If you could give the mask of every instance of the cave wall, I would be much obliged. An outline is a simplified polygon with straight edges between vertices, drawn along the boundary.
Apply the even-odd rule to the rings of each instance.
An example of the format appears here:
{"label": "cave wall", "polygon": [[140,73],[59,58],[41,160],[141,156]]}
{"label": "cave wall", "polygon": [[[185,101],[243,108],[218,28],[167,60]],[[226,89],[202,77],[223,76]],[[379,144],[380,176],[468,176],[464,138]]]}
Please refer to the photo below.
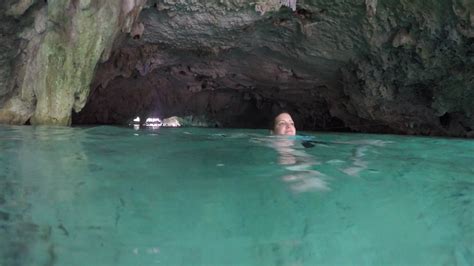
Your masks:
{"label": "cave wall", "polygon": [[107,60],[114,42],[120,32],[130,32],[134,21],[145,1],[125,0],[121,1],[111,0],[64,0],[48,1],[26,0],[9,0],[0,3],[1,23],[2,56],[0,59],[2,63],[0,79],[0,123],[23,124],[28,121],[32,124],[71,125],[71,110],[79,111],[85,105],[96,66],[100,59]]}
{"label": "cave wall", "polygon": [[474,1],[425,1],[419,2],[402,1],[397,5],[389,1],[379,1],[376,20],[370,21],[366,30],[369,53],[359,58],[343,68],[344,94],[350,97],[351,101],[344,109],[358,116],[356,120],[346,119],[349,123],[358,122],[359,118],[375,122],[387,122],[402,133],[431,135],[473,136],[474,111]]}

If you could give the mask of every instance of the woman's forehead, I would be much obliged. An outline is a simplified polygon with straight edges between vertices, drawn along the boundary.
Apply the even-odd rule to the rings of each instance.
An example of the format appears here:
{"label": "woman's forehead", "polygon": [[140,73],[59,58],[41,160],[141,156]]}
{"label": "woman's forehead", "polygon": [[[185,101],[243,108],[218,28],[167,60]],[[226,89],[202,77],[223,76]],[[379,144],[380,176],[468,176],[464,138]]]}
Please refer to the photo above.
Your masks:
{"label": "woman's forehead", "polygon": [[292,119],[290,115],[286,113],[283,113],[279,115],[275,118],[275,121],[279,122],[280,121],[292,121]]}

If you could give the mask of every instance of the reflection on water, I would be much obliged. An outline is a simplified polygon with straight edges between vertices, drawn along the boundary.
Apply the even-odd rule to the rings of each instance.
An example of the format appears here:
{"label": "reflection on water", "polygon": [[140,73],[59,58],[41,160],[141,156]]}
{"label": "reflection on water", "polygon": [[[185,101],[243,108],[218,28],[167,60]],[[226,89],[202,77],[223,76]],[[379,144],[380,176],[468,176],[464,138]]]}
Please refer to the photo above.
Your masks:
{"label": "reflection on water", "polygon": [[[328,180],[332,178],[317,170],[317,166],[325,162],[319,162],[314,155],[308,153],[304,148],[311,148],[317,151],[312,153],[317,153],[318,146],[339,145],[350,145],[354,147],[350,157],[345,160],[350,161],[351,165],[338,169],[342,172],[353,177],[357,177],[361,171],[367,169],[368,163],[364,158],[368,150],[371,146],[382,147],[391,142],[376,140],[362,140],[343,142],[324,143],[310,140],[306,138],[287,136],[272,136],[265,138],[257,138],[253,140],[258,143],[262,143],[276,150],[278,154],[278,163],[290,172],[289,174],[282,176],[282,180],[289,183],[292,190],[296,192],[319,191],[329,190]],[[326,162],[331,164],[344,163],[344,160],[339,159]]]}
{"label": "reflection on water", "polygon": [[367,168],[367,162],[363,160],[363,158],[368,148],[367,146],[360,146],[354,149],[353,155],[350,159],[352,163],[352,166],[351,166],[341,170],[348,175],[353,176],[358,176],[359,172]]}
{"label": "reflection on water", "polygon": [[[282,180],[289,183],[292,190],[296,192],[303,192],[313,190],[328,190],[328,185],[325,180],[326,176],[313,168],[320,163],[314,157],[302,150],[295,149],[296,141],[295,139],[284,136],[274,136],[276,137],[269,138],[271,147],[275,149],[278,153],[279,158],[278,159],[279,164],[285,167],[290,173],[282,177]],[[297,144],[301,144],[299,140]]]}
{"label": "reflection on water", "polygon": [[[62,204],[72,203],[75,197],[69,188],[73,183],[70,173],[87,174],[88,159],[82,148],[83,134],[67,127],[44,127],[38,126],[21,131],[22,127],[10,127],[11,133],[4,129],[0,133],[1,146],[6,145],[11,146],[3,149],[0,155],[0,164],[2,168],[0,172],[0,212],[7,214],[0,222],[0,238],[4,241],[8,239],[8,243],[0,243],[0,254],[2,258],[0,265],[55,265],[58,247],[54,244],[55,230],[67,235],[68,231],[63,224],[64,219],[62,211],[44,212],[44,206],[56,207]],[[51,187],[58,187],[61,189],[51,189]]]}

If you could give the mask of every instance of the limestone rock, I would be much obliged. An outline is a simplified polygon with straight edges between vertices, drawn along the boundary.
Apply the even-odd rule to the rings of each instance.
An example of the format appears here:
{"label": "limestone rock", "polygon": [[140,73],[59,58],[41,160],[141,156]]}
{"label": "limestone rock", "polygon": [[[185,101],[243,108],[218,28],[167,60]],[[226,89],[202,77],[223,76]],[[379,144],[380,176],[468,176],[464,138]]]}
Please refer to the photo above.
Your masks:
{"label": "limestone rock", "polygon": [[[7,67],[2,67],[0,84],[4,84],[0,90],[4,96],[1,101],[0,110],[0,122],[24,124],[29,119],[31,124],[71,125],[71,110],[79,111],[85,104],[96,65],[107,49],[111,49],[115,39],[122,30],[121,26],[126,22],[133,21],[137,14],[130,12],[122,15],[120,3],[114,0],[100,1],[87,1],[67,0],[43,2],[37,5],[33,5],[36,1],[29,1],[21,0],[8,9],[0,9],[0,11],[17,17],[22,22],[18,25],[9,24],[2,31],[2,38],[7,40],[10,51],[0,60],[6,62]],[[45,10],[36,12],[26,12],[27,9]],[[138,10],[144,1],[136,1]],[[4,18],[4,22],[8,24],[11,20]]]}
{"label": "limestone rock", "polygon": [[162,120],[162,127],[181,127],[181,125],[179,121],[180,119],[176,116],[171,116],[173,117],[166,118]]}

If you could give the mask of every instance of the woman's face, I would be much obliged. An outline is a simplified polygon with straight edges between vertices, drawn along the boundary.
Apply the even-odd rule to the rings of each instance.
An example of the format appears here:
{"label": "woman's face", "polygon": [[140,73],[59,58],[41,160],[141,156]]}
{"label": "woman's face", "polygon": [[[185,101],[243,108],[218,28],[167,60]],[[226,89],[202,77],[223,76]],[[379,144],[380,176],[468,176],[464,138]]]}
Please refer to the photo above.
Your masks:
{"label": "woman's face", "polygon": [[294,135],[296,134],[296,130],[291,116],[287,113],[282,113],[275,117],[274,123],[273,134],[278,135]]}

